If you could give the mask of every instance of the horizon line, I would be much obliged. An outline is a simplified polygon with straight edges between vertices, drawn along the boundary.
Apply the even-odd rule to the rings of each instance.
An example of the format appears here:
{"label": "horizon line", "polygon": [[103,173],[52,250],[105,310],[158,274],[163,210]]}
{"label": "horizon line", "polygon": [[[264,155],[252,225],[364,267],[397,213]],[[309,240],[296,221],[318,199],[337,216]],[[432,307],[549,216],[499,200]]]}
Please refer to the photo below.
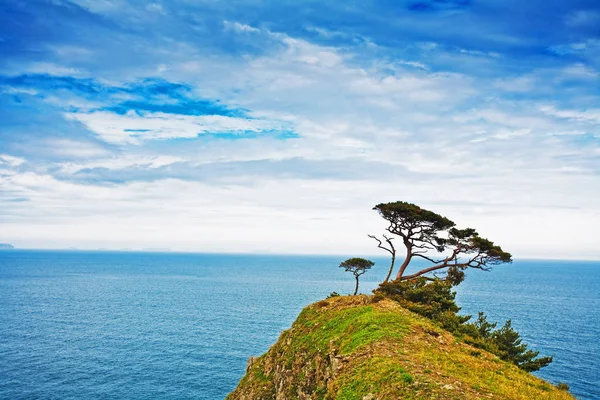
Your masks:
{"label": "horizon line", "polygon": [[[123,248],[119,249],[101,248],[84,249],[82,248],[45,248],[15,247],[11,249],[0,249],[0,251],[4,251],[8,252],[15,251],[59,251],[70,252],[104,252],[108,253],[112,252],[127,253],[150,253],[165,254],[169,253],[178,254],[233,255],[264,256],[317,256],[334,257],[338,256],[347,258],[350,254],[334,253],[294,253],[263,252],[257,251],[253,252],[245,251],[211,251],[189,250],[157,249],[135,249]],[[600,262],[600,258],[553,258],[531,257],[516,257],[516,260],[523,261],[571,261],[594,262]],[[372,253],[362,253],[359,255],[380,258],[386,258],[386,256]]]}

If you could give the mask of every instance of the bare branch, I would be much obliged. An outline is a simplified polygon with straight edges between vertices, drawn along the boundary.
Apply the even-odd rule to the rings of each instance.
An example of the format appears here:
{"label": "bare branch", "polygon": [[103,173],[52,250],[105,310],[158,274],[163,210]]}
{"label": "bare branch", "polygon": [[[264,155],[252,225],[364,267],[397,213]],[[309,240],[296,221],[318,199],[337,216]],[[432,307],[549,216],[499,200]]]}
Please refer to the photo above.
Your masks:
{"label": "bare branch", "polygon": [[443,259],[441,260],[435,260],[429,257],[428,257],[421,253],[415,252],[413,252],[413,255],[427,260],[435,264],[438,264],[444,261]]}
{"label": "bare branch", "polygon": [[[394,254],[395,250],[394,250],[392,245],[391,248],[391,249],[384,246],[382,241],[374,235],[368,234],[367,236],[377,241],[378,243],[378,248],[385,250],[391,254]],[[387,241],[391,246],[391,243],[389,239]]]}
{"label": "bare branch", "polygon": [[384,282],[388,282],[393,270],[395,262],[396,254],[396,250],[392,242],[392,238],[389,237],[384,234],[383,236],[390,248],[385,247],[380,239],[373,235],[369,234],[368,237],[372,238],[378,242],[378,248],[388,251],[391,255],[391,262],[389,270]]}

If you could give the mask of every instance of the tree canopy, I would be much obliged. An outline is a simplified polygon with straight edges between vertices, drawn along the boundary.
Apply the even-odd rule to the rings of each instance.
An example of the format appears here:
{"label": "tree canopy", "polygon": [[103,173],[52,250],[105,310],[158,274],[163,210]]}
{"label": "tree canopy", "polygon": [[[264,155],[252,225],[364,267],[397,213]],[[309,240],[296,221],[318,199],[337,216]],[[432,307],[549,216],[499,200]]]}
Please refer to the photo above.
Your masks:
{"label": "tree canopy", "polygon": [[339,268],[344,268],[346,272],[351,272],[355,275],[356,284],[355,288],[354,295],[356,295],[358,291],[359,281],[359,276],[363,274],[375,264],[371,261],[363,258],[359,258],[355,257],[356,258],[351,258],[339,264]]}
{"label": "tree canopy", "polygon": [[[401,238],[406,251],[404,260],[400,266],[395,280],[409,280],[443,271],[447,272],[445,277],[454,284],[460,283],[464,278],[464,270],[471,268],[488,270],[494,265],[512,262],[512,256],[490,240],[480,237],[476,230],[472,228],[458,229],[453,221],[432,211],[424,209],[412,203],[397,201],[397,202],[377,204],[374,208],[388,223],[386,231]],[[368,235],[378,241],[378,247],[392,253],[392,262],[388,276],[385,281],[387,282],[393,269],[396,256],[396,250],[392,243],[393,238],[383,235],[386,244],[374,235]],[[405,274],[408,266],[415,257],[426,260],[430,265],[412,274]]]}

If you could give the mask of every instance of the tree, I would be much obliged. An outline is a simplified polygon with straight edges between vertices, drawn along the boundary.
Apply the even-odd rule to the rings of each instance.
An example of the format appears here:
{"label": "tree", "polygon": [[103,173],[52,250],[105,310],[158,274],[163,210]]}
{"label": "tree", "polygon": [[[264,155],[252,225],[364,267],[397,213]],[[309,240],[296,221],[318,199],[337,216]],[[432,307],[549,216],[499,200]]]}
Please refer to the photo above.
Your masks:
{"label": "tree", "polygon": [[498,323],[491,323],[487,321],[487,318],[483,312],[478,312],[478,318],[474,325],[476,328],[479,335],[483,338],[487,339],[491,337],[494,329]]}
{"label": "tree", "polygon": [[363,258],[351,258],[341,263],[340,263],[339,267],[344,268],[346,272],[351,272],[355,275],[356,283],[355,290],[353,295],[356,295],[358,291],[359,281],[359,276],[363,274],[375,264],[371,261]]}
{"label": "tree", "polygon": [[514,330],[511,325],[510,318],[503,327],[491,333],[491,337],[500,352],[500,358],[516,365],[520,368],[528,372],[536,371],[546,366],[552,362],[553,358],[550,356],[536,358],[540,352],[527,350],[527,345],[522,343],[519,333]]}
{"label": "tree", "polygon": [[[464,278],[464,270],[470,268],[488,270],[494,265],[512,262],[512,255],[490,241],[479,236],[475,229],[470,228],[462,229],[455,228],[455,223],[447,218],[411,203],[399,202],[377,204],[374,208],[389,224],[386,230],[390,233],[400,237],[406,249],[406,256],[400,267],[395,280],[410,280],[443,270],[446,272],[446,279],[455,284],[461,283]],[[406,270],[415,256],[428,262],[432,265],[410,275],[405,275]],[[379,247],[393,254],[392,269],[395,258],[395,249],[383,246],[381,241],[372,235],[368,235],[379,242]],[[391,246],[391,239],[385,236],[387,244]],[[439,254],[437,259],[433,256],[432,252]]]}

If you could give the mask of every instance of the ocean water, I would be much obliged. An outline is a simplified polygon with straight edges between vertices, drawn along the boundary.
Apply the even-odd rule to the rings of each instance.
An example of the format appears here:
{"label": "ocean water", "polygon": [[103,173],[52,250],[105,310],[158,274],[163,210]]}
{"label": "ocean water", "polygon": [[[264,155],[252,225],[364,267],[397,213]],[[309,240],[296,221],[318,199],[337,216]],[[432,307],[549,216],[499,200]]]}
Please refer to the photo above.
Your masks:
{"label": "ocean water", "polygon": [[[281,256],[107,252],[47,251],[2,251],[0,255],[0,399],[222,399],[234,388],[243,374],[248,356],[262,354],[293,321],[304,306],[325,297],[332,291],[347,293],[353,291],[353,279],[336,266],[347,257],[319,256]],[[503,322],[510,318],[527,343],[543,355],[554,355],[554,362],[536,374],[554,383],[566,381],[577,398],[600,400],[600,262],[516,261],[511,265],[498,267],[492,272],[473,271],[458,289],[457,300],[465,313],[486,312],[489,320]],[[361,283],[361,291],[369,293],[385,275],[388,259],[373,258],[377,263]]]}

